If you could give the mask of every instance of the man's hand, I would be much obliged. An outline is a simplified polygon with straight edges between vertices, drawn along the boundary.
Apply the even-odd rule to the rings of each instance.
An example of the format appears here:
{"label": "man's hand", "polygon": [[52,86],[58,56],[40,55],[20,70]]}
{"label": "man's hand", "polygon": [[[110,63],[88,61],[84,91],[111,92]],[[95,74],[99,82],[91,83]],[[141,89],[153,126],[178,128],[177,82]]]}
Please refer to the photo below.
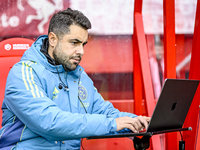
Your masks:
{"label": "man's hand", "polygon": [[149,121],[150,121],[150,117],[143,116],[139,116],[134,118],[128,117],[124,117],[116,118],[117,127],[117,131],[122,130],[122,129],[127,128],[131,130],[136,133],[137,133],[145,128],[146,129],[147,129]]}

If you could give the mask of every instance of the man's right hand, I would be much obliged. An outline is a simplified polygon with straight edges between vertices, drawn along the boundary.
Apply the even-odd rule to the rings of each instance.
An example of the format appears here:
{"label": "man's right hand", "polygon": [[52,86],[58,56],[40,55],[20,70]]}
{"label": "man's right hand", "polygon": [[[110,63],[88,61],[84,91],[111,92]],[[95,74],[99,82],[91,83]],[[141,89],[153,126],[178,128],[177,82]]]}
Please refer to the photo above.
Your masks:
{"label": "man's right hand", "polygon": [[145,128],[146,129],[147,129],[149,121],[150,121],[150,117],[143,116],[139,116],[134,118],[128,117],[124,117],[116,118],[117,127],[117,131],[122,130],[122,129],[127,128],[131,130],[135,133],[137,133]]}

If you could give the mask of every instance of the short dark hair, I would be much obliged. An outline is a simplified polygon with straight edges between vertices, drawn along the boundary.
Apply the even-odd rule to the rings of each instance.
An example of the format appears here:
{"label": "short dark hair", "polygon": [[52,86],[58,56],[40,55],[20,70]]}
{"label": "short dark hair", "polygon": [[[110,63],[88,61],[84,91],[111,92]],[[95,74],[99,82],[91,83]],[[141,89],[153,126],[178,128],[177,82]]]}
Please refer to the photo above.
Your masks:
{"label": "short dark hair", "polygon": [[89,29],[91,29],[91,23],[87,17],[81,12],[77,10],[73,10],[70,8],[67,9],[62,11],[60,11],[52,16],[52,17],[49,24],[48,35],[51,32],[55,33],[58,37],[58,38],[62,39],[62,37],[66,34],[70,32],[70,28],[69,30],[70,25],[77,25],[81,27],[86,30]]}

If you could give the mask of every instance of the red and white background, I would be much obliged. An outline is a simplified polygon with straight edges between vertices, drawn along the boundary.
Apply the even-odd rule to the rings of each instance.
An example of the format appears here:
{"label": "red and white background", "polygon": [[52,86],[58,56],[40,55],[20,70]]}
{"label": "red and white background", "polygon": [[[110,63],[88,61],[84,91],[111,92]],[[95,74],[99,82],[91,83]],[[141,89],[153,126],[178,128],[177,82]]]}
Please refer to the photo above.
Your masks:
{"label": "red and white background", "polygon": [[68,1],[62,0],[18,0],[14,1],[6,0],[1,0],[0,5],[0,35],[3,36],[9,37],[10,36],[37,36],[41,34],[47,34],[48,25],[49,19],[55,12],[63,9],[68,6]]}
{"label": "red and white background", "polygon": [[[93,27],[90,33],[92,34],[105,35],[128,34],[133,34],[133,10],[134,0],[68,0],[17,0],[13,1],[9,0],[1,0],[0,5],[0,36],[36,36],[42,34],[47,34],[48,23],[49,19],[55,12],[60,10],[65,9],[69,6],[75,9],[81,10],[91,20]],[[162,0],[150,0],[144,1],[143,8],[143,14],[145,30],[146,34],[159,34],[163,33],[163,7]],[[194,21],[196,8],[196,0],[175,0],[176,18],[176,33],[181,34],[193,34]]]}

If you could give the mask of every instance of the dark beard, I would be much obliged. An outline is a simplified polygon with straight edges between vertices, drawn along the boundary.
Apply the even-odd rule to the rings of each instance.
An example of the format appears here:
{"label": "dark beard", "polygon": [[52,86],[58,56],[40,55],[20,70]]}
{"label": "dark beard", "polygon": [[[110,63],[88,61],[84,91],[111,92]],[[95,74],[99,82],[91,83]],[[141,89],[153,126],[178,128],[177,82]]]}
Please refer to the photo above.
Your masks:
{"label": "dark beard", "polygon": [[[79,64],[80,63],[75,63],[73,64],[69,63],[69,61],[70,59],[79,58],[81,62],[81,56],[71,56],[67,62],[64,62],[64,59],[60,58],[58,58],[58,56],[54,53],[53,52],[53,56],[55,60],[57,66],[58,65],[62,65],[64,69],[64,70],[68,72],[68,71],[72,71],[76,69],[76,68]],[[72,65],[76,65],[76,67],[74,68],[72,68]]]}

